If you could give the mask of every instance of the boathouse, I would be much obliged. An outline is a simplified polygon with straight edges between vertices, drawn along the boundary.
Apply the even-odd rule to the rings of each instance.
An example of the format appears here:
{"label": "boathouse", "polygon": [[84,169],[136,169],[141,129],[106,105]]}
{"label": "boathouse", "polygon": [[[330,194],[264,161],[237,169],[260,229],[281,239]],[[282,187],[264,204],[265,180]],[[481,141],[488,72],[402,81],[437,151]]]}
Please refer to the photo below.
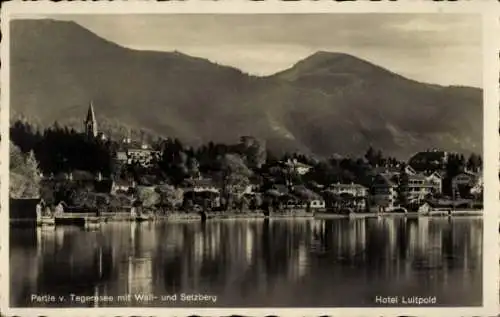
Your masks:
{"label": "boathouse", "polygon": [[36,221],[37,217],[37,212],[41,215],[46,206],[45,202],[42,198],[18,199],[11,198],[9,202],[9,216],[10,220],[31,221]]}

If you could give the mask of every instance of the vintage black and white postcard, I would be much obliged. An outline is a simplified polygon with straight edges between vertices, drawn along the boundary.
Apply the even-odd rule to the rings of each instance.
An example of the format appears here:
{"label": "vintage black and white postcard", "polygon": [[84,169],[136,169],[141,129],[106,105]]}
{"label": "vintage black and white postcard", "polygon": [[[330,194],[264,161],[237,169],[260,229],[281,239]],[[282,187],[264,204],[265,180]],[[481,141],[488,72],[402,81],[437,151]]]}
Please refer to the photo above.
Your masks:
{"label": "vintage black and white postcard", "polygon": [[365,5],[318,3],[187,2],[169,3],[10,3],[2,9],[2,115],[1,305],[4,315],[70,315],[95,316],[168,315],[339,315],[346,316],[457,315],[490,315],[498,312],[498,94],[498,55],[495,11],[490,5],[394,4]]}

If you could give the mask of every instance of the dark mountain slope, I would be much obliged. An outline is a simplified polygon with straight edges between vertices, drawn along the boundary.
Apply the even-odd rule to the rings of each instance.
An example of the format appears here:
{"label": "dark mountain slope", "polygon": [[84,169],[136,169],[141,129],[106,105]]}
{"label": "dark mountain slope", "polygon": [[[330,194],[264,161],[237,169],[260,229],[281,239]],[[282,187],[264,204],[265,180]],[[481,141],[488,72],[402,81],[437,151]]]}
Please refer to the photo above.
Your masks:
{"label": "dark mountain slope", "polygon": [[207,60],[189,56],[176,52],[155,52],[130,50],[107,41],[74,23],[48,20],[18,20],[11,23],[11,107],[13,114],[22,114],[47,126],[57,120],[61,123],[74,123],[83,120],[88,102],[93,99],[99,121],[121,123],[124,128],[144,129],[162,136],[175,136],[192,143],[213,141],[234,142],[241,135],[253,135],[266,139],[270,147],[280,150],[296,150],[323,155],[334,153],[359,154],[371,144],[395,155],[406,156],[416,151],[430,147],[437,147],[452,150],[480,152],[482,147],[482,93],[479,89],[463,87],[443,87],[415,82],[355,57],[338,53],[319,52],[300,62],[290,69],[272,76],[261,78],[249,76],[236,69],[215,64]]}

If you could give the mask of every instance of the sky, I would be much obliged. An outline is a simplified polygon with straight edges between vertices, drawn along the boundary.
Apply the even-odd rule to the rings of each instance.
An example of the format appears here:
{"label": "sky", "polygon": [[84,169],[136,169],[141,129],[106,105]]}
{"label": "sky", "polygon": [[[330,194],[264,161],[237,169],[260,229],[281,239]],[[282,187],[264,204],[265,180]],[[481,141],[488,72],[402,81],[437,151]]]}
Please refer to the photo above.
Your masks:
{"label": "sky", "polygon": [[122,46],[140,50],[177,51],[194,56],[206,58],[217,63],[238,68],[247,73],[260,76],[270,75],[290,67],[300,60],[317,51],[341,52],[354,55],[412,79],[423,82],[445,85],[461,85],[482,87],[482,48],[481,19],[479,15],[449,14],[336,14],[193,14],[119,15],[81,15],[49,16],[54,19],[74,21],[100,36]]}

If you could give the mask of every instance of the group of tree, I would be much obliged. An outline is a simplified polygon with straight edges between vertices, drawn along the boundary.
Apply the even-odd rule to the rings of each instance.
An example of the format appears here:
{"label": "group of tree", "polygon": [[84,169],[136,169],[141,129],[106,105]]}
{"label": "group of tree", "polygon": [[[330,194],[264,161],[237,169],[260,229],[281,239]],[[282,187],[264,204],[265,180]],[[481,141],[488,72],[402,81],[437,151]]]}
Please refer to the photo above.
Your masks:
{"label": "group of tree", "polygon": [[10,133],[10,137],[12,142],[17,145],[22,153],[26,153],[33,152],[39,165],[40,170],[44,173],[51,173],[55,174],[63,172],[69,172],[73,170],[83,170],[95,173],[100,172],[107,175],[111,173],[113,168],[114,148],[112,142],[88,138],[83,134],[71,129],[59,126],[56,122],[53,126],[42,131],[33,129],[29,123],[18,121],[11,126]]}
{"label": "group of tree", "polygon": [[[210,142],[195,148],[184,144],[178,139],[159,140],[155,146],[161,153],[151,167],[144,167],[138,162],[118,166],[115,157],[121,143],[109,140],[89,139],[83,134],[57,124],[42,131],[34,129],[27,122],[17,121],[11,126],[10,137],[15,146],[11,146],[11,177],[14,181],[12,194],[16,196],[34,196],[39,190],[39,172],[55,174],[77,170],[81,170],[110,176],[114,179],[124,178],[133,179],[140,185],[168,184],[174,188],[181,186],[185,180],[208,175],[222,190],[223,203],[228,206],[244,203],[243,191],[251,181],[258,182],[264,191],[276,184],[291,185],[327,185],[337,183],[356,183],[369,187],[379,167],[402,168],[405,164],[393,157],[387,156],[381,151],[370,147],[363,156],[355,158],[336,155],[326,159],[320,159],[298,153],[286,153],[280,156],[274,155],[266,146],[265,142],[250,136],[241,137],[239,142],[232,144],[226,144]],[[445,176],[444,185],[449,187],[452,178],[465,169],[477,170],[482,167],[482,157],[473,153],[467,160],[462,154],[450,154],[444,166],[435,167]],[[165,189],[154,193],[145,192],[137,193],[138,199],[147,204],[154,204],[158,201],[169,201],[178,194]],[[311,166],[308,174],[302,175],[285,163],[288,161],[297,161]],[[66,193],[60,195],[67,196],[71,194]],[[58,193],[66,189],[61,188]]]}

